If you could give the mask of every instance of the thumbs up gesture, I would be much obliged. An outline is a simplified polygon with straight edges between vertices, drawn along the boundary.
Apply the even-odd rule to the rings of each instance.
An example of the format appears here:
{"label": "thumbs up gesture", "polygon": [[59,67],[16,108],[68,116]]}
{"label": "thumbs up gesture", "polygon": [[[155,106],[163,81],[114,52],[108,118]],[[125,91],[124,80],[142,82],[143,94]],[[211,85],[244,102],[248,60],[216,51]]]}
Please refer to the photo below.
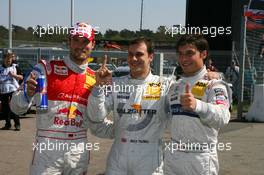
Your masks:
{"label": "thumbs up gesture", "polygon": [[191,92],[190,88],[190,84],[188,83],[186,83],[185,89],[185,93],[180,96],[180,102],[182,106],[183,109],[185,110],[194,111],[196,107],[196,100],[194,96]]}
{"label": "thumbs up gesture", "polygon": [[104,58],[104,60],[101,66],[96,72],[96,86],[100,86],[108,84],[111,84],[112,82],[112,72],[106,67],[107,59],[107,55],[105,55]]}
{"label": "thumbs up gesture", "polygon": [[35,96],[34,95],[36,92],[37,83],[36,79],[36,75],[32,72],[31,71],[30,76],[26,83],[27,84],[26,88],[26,92],[29,97]]}

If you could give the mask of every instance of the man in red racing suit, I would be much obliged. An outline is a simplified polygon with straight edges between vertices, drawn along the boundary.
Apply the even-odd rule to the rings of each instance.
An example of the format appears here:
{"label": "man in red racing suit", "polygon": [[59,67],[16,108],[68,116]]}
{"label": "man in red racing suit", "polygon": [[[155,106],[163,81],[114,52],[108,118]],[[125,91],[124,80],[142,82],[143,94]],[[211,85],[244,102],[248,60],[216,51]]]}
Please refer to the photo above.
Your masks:
{"label": "man in red racing suit", "polygon": [[95,83],[95,75],[94,71],[87,67],[87,57],[94,46],[94,39],[93,41],[94,32],[90,25],[83,23],[78,23],[70,37],[70,56],[58,61],[42,61],[37,65],[31,73],[28,79],[24,90],[19,91],[14,94],[11,103],[11,109],[17,114],[25,113],[30,106],[36,102],[35,89],[37,85],[36,79],[40,75],[44,75],[47,87],[48,105],[48,110],[37,110],[37,124],[36,143],[33,144],[34,148],[34,153],[31,168],[31,174],[35,175],[40,174],[50,175],[59,174],[67,175],[78,174],[86,174],[89,157],[89,149],[98,149],[98,145],[89,145],[92,143],[87,143],[87,129],[89,128],[99,137],[111,137],[111,123],[106,121],[99,123],[93,123],[88,119],[87,112],[87,103],[91,90]]}

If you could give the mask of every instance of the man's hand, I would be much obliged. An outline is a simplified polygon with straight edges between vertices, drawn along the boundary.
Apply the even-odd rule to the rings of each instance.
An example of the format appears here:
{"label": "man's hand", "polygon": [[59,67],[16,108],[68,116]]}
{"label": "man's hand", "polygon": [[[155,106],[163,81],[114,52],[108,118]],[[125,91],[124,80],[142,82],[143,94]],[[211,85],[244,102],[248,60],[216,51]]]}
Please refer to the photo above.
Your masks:
{"label": "man's hand", "polygon": [[112,83],[112,72],[106,67],[107,59],[107,55],[105,55],[103,63],[100,68],[96,71],[96,86],[100,86],[110,84]]}
{"label": "man's hand", "polygon": [[8,74],[14,78],[18,80],[23,80],[23,76],[22,75],[18,75],[15,73],[11,71],[8,73]]}
{"label": "man's hand", "polygon": [[195,100],[194,96],[191,92],[190,88],[190,84],[188,83],[186,83],[185,92],[184,94],[180,96],[180,102],[182,106],[183,109],[185,110],[194,111],[196,107],[196,98]]}
{"label": "man's hand", "polygon": [[34,95],[36,92],[37,85],[36,76],[35,74],[31,72],[30,75],[30,76],[26,83],[27,84],[26,89],[27,96],[31,97],[34,96]]}

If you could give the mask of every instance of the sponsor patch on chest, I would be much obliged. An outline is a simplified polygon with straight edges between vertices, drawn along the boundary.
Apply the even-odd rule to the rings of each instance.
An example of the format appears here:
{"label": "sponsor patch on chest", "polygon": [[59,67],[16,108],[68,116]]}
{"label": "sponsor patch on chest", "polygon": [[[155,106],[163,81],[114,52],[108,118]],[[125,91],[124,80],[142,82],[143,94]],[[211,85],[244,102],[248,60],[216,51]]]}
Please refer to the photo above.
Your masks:
{"label": "sponsor patch on chest", "polygon": [[143,100],[159,100],[161,95],[161,83],[159,82],[157,83],[148,83],[145,94],[144,93]]}
{"label": "sponsor patch on chest", "polygon": [[68,75],[68,68],[65,66],[54,65],[54,73],[58,75]]}

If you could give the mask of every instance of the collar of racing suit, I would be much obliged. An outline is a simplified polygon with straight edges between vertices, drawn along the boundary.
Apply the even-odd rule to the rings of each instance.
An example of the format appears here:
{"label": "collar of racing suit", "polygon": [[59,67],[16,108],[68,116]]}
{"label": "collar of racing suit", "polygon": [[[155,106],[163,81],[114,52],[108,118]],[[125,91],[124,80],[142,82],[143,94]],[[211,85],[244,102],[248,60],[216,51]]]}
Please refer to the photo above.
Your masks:
{"label": "collar of racing suit", "polygon": [[79,65],[72,61],[69,56],[68,56],[64,58],[64,62],[67,66],[69,68],[74,72],[77,73],[83,73],[85,72],[88,65],[88,62],[87,64]]}
{"label": "collar of racing suit", "polygon": [[188,82],[192,84],[196,82],[197,80],[202,79],[203,79],[203,78],[207,72],[205,65],[203,68],[198,71],[195,75],[186,77],[186,76],[183,75],[182,78],[184,81],[184,82]]}
{"label": "collar of racing suit", "polygon": [[152,71],[150,71],[147,77],[143,79],[135,79],[131,77],[131,75],[128,76],[129,82],[131,82],[133,84],[144,84],[145,82],[149,82],[153,76],[151,72]]}

